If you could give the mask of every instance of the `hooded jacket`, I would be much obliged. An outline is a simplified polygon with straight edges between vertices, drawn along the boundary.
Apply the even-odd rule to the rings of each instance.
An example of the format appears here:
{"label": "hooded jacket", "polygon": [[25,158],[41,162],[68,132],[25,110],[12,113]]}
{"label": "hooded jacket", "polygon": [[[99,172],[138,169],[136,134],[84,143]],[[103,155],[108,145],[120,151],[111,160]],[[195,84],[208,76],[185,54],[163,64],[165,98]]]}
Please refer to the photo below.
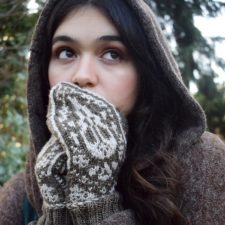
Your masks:
{"label": "hooded jacket", "polygon": [[[170,84],[183,101],[181,107],[177,116],[181,122],[179,128],[177,128],[176,149],[180,149],[176,154],[182,166],[182,192],[180,196],[181,208],[182,213],[190,224],[197,225],[221,225],[225,223],[225,145],[219,138],[212,134],[205,132],[206,124],[205,114],[200,106],[192,97],[183,83],[181,75],[177,65],[168,46],[164,36],[152,11],[144,1],[140,0],[125,0],[133,10],[143,28],[153,55],[164,76],[168,78]],[[37,156],[49,137],[49,132],[46,125],[46,116],[48,93],[49,89],[46,85],[46,81],[40,76],[42,69],[40,65],[40,61],[43,56],[42,50],[45,46],[44,40],[47,22],[58,0],[49,0],[46,4],[38,20],[31,45],[31,55],[29,65],[29,74],[27,91],[30,134],[30,149],[27,158],[26,172],[15,177],[0,189],[0,225],[22,225],[22,206],[24,197],[27,196],[30,203],[38,214],[42,214],[42,201],[34,173],[34,167]],[[133,213],[129,210],[114,214],[104,221],[101,225],[118,224],[135,224]]]}

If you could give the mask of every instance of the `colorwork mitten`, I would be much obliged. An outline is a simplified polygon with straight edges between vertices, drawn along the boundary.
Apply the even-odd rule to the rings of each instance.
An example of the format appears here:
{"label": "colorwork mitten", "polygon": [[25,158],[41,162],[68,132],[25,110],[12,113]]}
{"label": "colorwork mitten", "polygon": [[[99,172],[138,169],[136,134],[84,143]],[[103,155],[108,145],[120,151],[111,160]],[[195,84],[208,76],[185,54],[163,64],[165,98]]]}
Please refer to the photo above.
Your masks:
{"label": "colorwork mitten", "polygon": [[119,196],[115,189],[117,182],[118,174],[125,157],[126,147],[126,136],[127,128],[125,118],[116,110],[114,106],[102,98],[88,91],[82,89],[75,85],[67,83],[61,83],[52,88],[50,93],[47,123],[52,136],[38,156],[36,166],[36,176],[44,202],[44,207],[47,214],[49,208],[51,212],[55,209],[66,208],[69,212],[74,224],[98,224],[104,219],[121,209]]}

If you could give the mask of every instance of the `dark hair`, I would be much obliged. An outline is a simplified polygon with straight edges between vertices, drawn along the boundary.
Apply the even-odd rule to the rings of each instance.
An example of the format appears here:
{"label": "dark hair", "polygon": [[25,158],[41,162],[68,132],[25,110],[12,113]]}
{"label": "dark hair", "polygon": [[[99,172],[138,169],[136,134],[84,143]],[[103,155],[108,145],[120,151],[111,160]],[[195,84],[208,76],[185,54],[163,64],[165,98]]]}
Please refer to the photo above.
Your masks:
{"label": "dark hair", "polygon": [[176,116],[178,113],[180,100],[167,79],[163,74],[160,67],[157,62],[151,54],[151,46],[149,46],[145,33],[134,12],[125,1],[119,0],[62,0],[57,3],[51,15],[47,28],[46,51],[46,57],[43,61],[44,65],[45,77],[47,77],[47,70],[51,53],[51,40],[56,29],[69,12],[75,8],[88,4],[99,8],[113,23],[120,34],[123,41],[134,60],[139,75],[139,91],[135,107],[128,117],[129,127],[128,146],[126,159],[120,173],[118,184],[118,191],[122,194],[124,207],[133,209],[137,220],[139,224],[170,225],[174,225],[183,224],[183,218],[178,207],[177,197],[179,188],[179,167],[177,162],[173,155],[173,141],[175,137]]}

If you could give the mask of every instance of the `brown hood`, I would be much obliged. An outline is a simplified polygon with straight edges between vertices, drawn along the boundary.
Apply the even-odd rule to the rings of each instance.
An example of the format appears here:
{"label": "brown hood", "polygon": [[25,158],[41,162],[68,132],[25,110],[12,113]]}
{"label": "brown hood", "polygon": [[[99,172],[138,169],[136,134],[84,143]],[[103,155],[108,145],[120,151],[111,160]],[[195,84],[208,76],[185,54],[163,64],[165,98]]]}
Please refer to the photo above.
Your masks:
{"label": "brown hood", "polygon": [[[31,56],[29,66],[28,93],[28,106],[31,141],[31,146],[27,161],[27,168],[26,185],[28,196],[36,210],[39,212],[41,211],[41,200],[34,174],[34,165],[37,155],[49,137],[48,130],[46,124],[46,108],[48,96],[48,86],[46,86],[46,80],[41,77],[42,71],[41,60],[43,56],[43,50],[45,47],[45,41],[47,21],[58,0],[49,0],[46,4],[40,16],[35,30],[31,47]],[[158,63],[164,76],[166,76],[173,87],[183,101],[178,117],[181,117],[182,124],[179,130],[176,143],[178,148],[184,149],[196,142],[205,130],[205,115],[198,103],[193,99],[184,85],[181,76],[180,72],[168,46],[164,36],[152,11],[144,1],[140,0],[126,0],[137,16],[144,30],[152,51],[153,56]]]}

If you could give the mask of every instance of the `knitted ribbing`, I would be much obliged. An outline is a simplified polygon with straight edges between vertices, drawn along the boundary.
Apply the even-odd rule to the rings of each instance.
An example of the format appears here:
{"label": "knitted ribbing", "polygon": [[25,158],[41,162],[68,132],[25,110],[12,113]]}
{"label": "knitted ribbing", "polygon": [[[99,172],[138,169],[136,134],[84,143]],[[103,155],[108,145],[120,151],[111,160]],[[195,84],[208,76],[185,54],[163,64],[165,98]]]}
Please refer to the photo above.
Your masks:
{"label": "knitted ribbing", "polygon": [[80,206],[77,206],[70,209],[70,214],[72,218],[73,224],[82,225],[95,225],[100,224],[103,220],[108,218],[112,215],[122,210],[123,209],[121,206],[120,200],[118,195],[114,194],[114,195],[107,196],[96,201],[88,202],[86,202]]}
{"label": "knitted ribbing", "polygon": [[[118,212],[122,210],[121,205],[119,200],[119,196],[110,196],[100,199],[95,202],[87,202],[81,206],[77,206],[70,210],[66,208],[56,209],[49,208],[44,205],[43,208],[43,214],[39,220],[29,223],[29,225],[85,225],[97,225],[102,223],[106,218],[110,217],[110,215],[114,215]],[[131,213],[128,218],[131,222],[134,219]]]}

